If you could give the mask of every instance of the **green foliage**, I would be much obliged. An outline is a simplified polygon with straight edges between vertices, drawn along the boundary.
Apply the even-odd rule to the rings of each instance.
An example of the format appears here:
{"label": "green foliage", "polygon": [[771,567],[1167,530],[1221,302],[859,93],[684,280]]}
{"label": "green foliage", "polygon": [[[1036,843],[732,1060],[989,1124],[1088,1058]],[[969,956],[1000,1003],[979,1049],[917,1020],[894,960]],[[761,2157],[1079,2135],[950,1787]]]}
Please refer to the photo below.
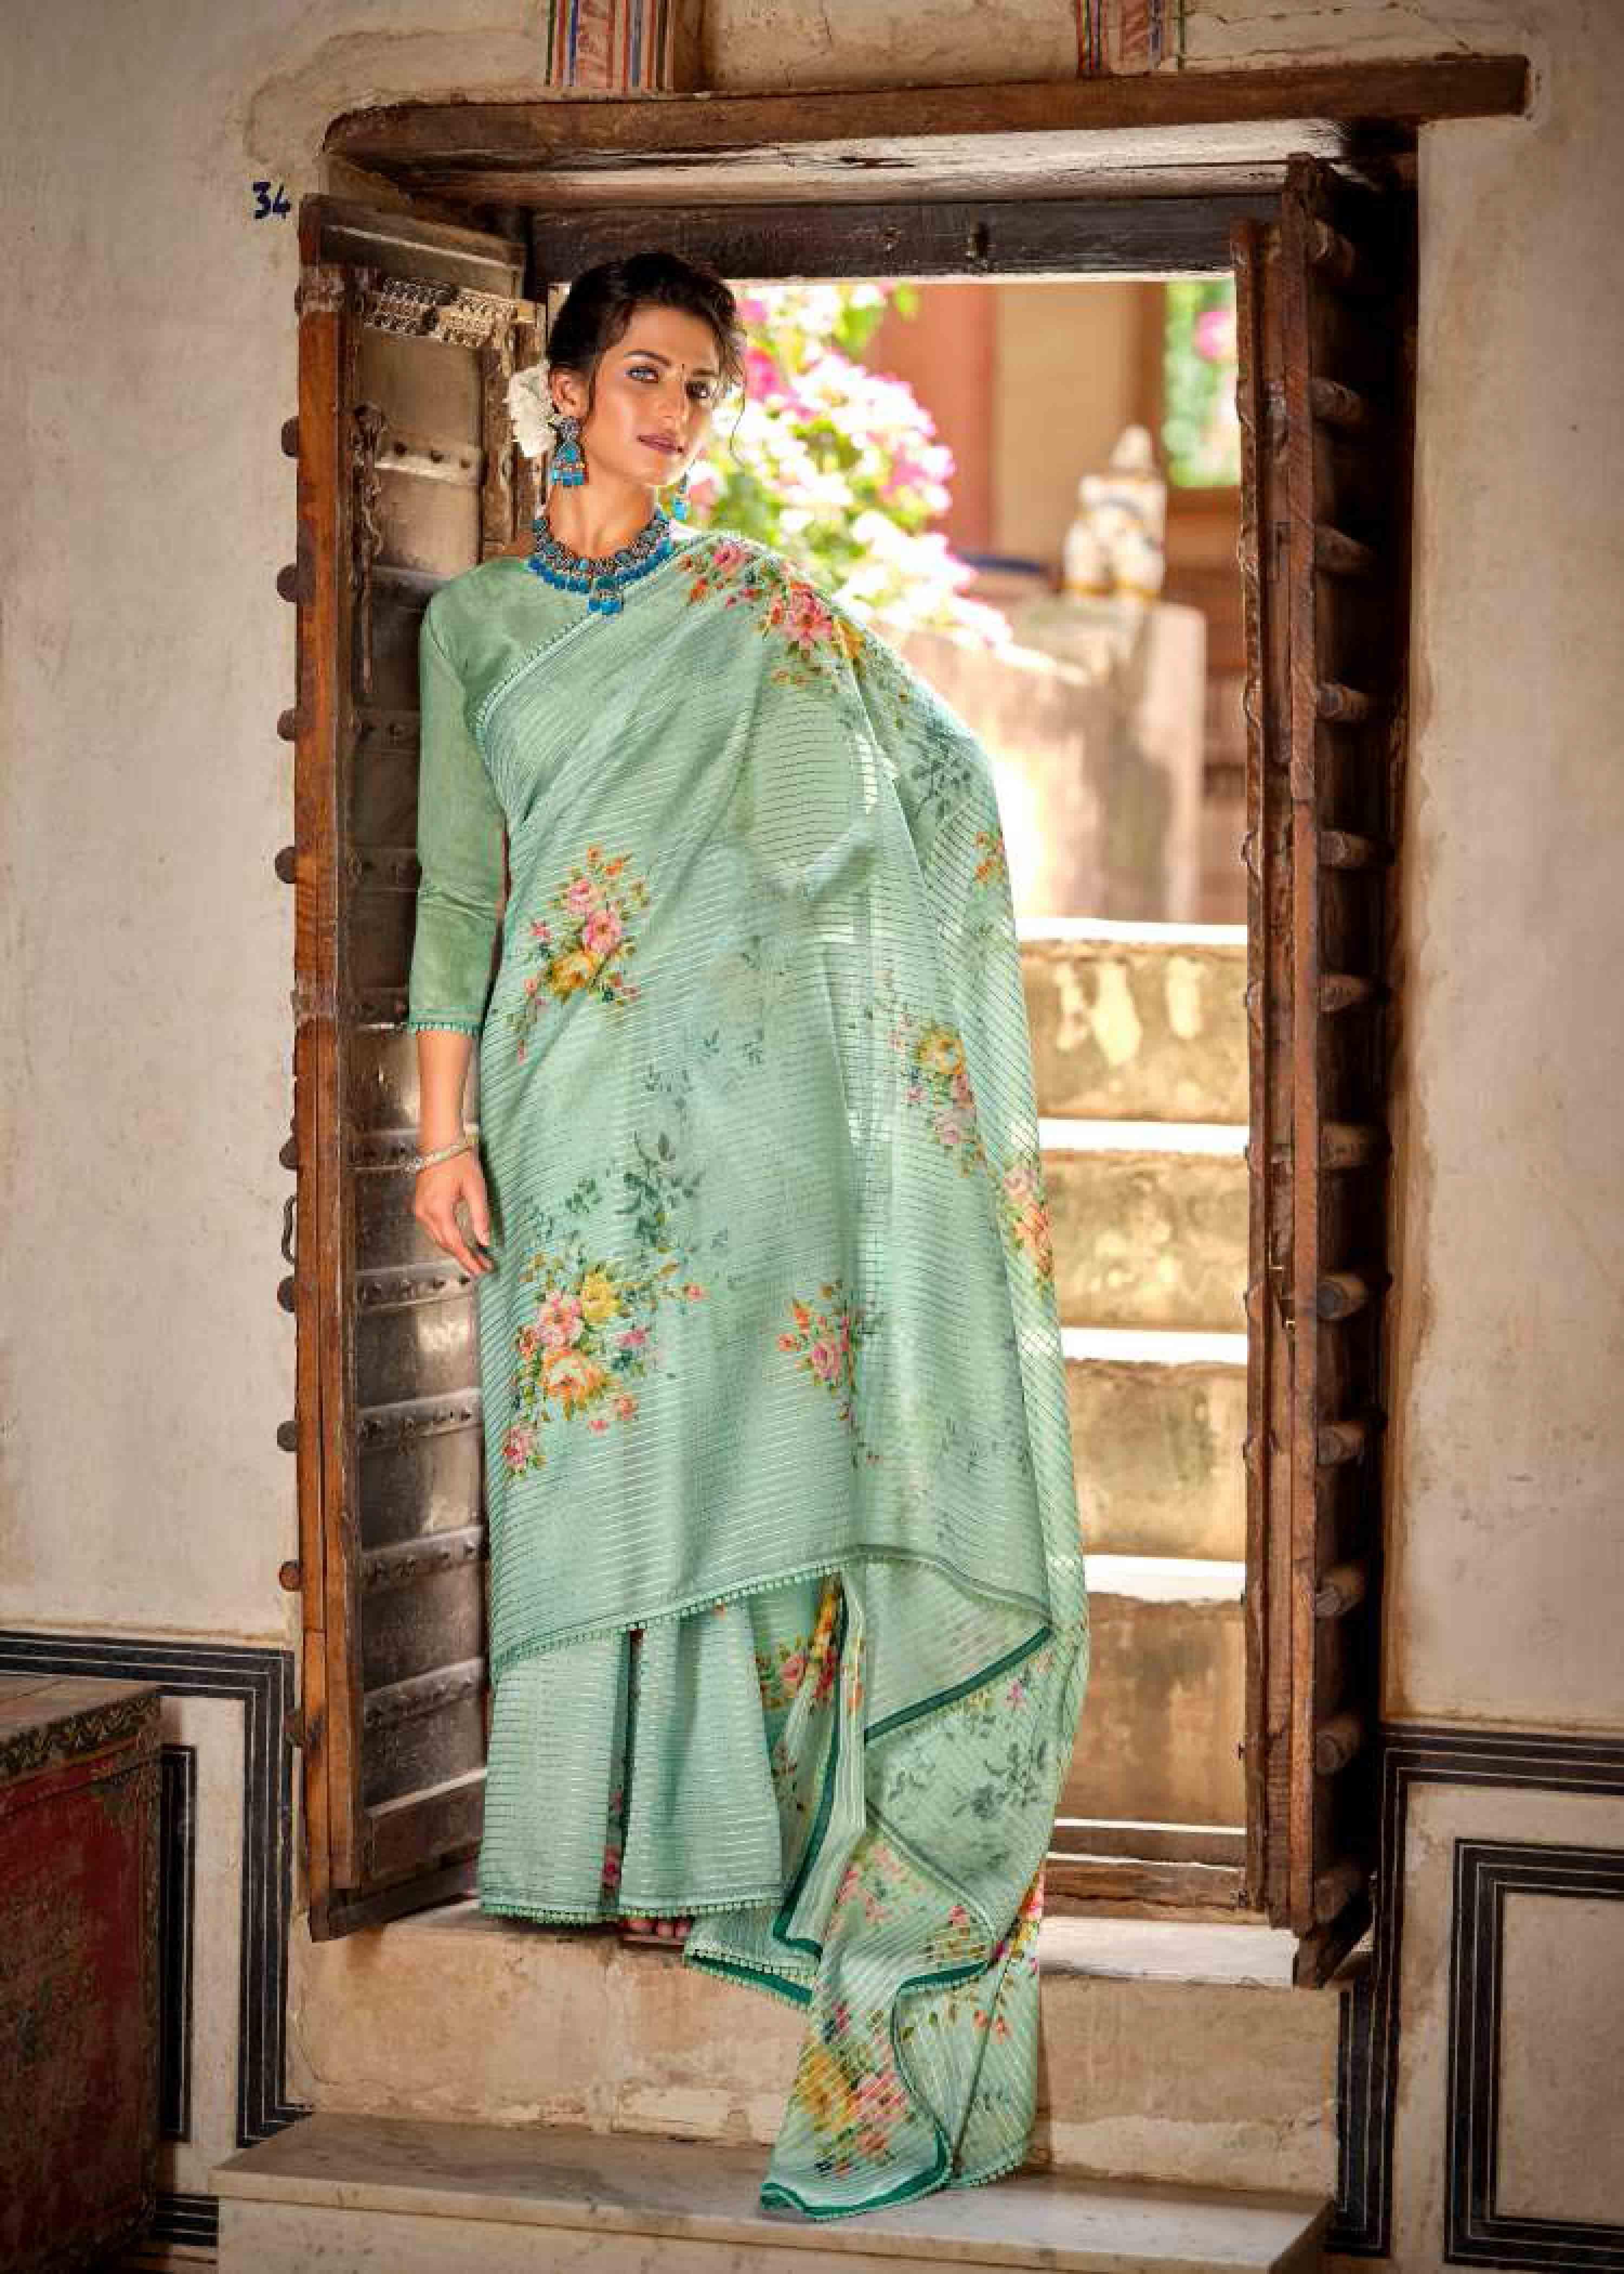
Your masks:
{"label": "green foliage", "polygon": [[1170,483],[1185,487],[1231,486],[1239,481],[1239,430],[1234,407],[1236,376],[1236,322],[1233,278],[1170,280],[1166,287],[1162,441]]}

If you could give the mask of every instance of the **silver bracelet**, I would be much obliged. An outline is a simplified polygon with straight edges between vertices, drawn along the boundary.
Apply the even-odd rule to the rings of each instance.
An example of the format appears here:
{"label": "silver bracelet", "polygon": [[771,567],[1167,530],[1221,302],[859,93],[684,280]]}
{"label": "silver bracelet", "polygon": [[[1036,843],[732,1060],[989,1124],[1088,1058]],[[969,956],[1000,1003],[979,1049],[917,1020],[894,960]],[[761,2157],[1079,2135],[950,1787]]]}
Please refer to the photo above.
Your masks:
{"label": "silver bracelet", "polygon": [[477,1133],[466,1133],[455,1141],[443,1148],[425,1153],[415,1153],[409,1159],[407,1165],[414,1173],[468,1151],[477,1149]]}

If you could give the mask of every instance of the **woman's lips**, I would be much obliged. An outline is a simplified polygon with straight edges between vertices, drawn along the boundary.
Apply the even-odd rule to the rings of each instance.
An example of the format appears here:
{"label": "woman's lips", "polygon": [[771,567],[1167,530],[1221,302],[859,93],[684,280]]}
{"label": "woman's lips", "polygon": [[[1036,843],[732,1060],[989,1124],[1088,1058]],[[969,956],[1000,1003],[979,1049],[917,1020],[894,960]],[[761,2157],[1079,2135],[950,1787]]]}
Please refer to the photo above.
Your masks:
{"label": "woman's lips", "polygon": [[645,435],[639,438],[646,446],[659,451],[664,455],[674,456],[680,454],[680,446],[674,442],[665,440],[658,437]]}

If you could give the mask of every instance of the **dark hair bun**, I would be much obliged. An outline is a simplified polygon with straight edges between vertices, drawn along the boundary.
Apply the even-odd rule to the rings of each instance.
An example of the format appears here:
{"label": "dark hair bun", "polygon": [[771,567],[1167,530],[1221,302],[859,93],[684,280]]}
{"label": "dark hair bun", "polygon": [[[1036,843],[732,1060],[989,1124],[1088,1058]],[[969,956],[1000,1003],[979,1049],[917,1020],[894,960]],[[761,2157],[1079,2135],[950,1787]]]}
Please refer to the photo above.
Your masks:
{"label": "dark hair bun", "polygon": [[546,345],[546,363],[579,373],[590,385],[601,356],[623,336],[638,306],[653,305],[682,310],[709,325],[716,340],[723,388],[731,388],[743,381],[745,338],[733,290],[712,269],[665,249],[652,249],[590,266],[575,280],[551,325]]}

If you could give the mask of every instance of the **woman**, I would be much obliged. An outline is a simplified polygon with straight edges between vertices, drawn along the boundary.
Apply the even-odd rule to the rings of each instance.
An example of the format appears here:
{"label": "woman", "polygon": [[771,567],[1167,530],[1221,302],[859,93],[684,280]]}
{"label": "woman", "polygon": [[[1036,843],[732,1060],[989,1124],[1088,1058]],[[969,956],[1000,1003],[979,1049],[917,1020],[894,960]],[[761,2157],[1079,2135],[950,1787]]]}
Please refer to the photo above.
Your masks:
{"label": "woman", "polygon": [[[762,2197],[822,2218],[996,2177],[1024,2160],[1034,2110],[1041,1864],[1086,1675],[1086,1605],[1018,947],[989,759],[962,723],[892,650],[764,546],[725,531],[673,530],[658,491],[687,472],[743,361],[733,296],[717,276],[654,252],[586,271],[553,322],[545,382],[559,434],[532,553],[492,558],[435,592],[422,634],[421,874],[409,1003],[422,1077],[417,1220],[477,1279],[491,1543],[492,1717],[478,1893],[484,1909],[549,1923],[664,1921],[688,1962],[804,2007],[808,2029]],[[460,1107],[472,1041],[479,1046],[478,1138],[462,1131]]]}

